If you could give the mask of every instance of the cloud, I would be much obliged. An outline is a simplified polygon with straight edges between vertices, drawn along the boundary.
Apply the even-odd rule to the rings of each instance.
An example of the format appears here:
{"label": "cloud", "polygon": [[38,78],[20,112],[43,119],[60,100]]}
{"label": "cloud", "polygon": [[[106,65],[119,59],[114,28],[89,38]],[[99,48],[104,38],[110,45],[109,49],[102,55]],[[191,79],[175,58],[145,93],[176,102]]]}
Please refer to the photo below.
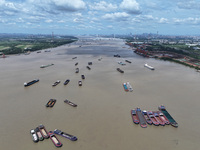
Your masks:
{"label": "cloud", "polygon": [[1,9],[0,13],[1,15],[10,16],[15,15],[20,12],[21,8],[22,10],[22,5],[20,4],[10,2],[4,1],[6,0],[1,0],[0,3],[0,11]]}
{"label": "cloud", "polygon": [[196,25],[200,25],[200,18],[195,18],[190,17],[182,19],[174,18],[173,20],[175,24],[189,24]]}
{"label": "cloud", "polygon": [[123,21],[127,21],[130,16],[130,15],[125,12],[115,12],[117,13],[106,14],[102,17],[103,19],[110,20]]}
{"label": "cloud", "polygon": [[82,0],[44,0],[46,1],[42,0],[28,0],[29,4],[31,4],[35,6],[35,8],[39,8],[40,10],[45,11],[49,13],[53,13],[54,15],[54,13],[69,12],[74,12],[82,10],[86,8],[86,5],[84,1]]}
{"label": "cloud", "polygon": [[191,0],[193,1],[181,2],[180,1],[177,5],[179,8],[184,9],[193,9],[200,10],[200,2],[195,1]]}
{"label": "cloud", "polygon": [[90,9],[92,10],[107,11],[113,11],[117,9],[117,5],[105,2],[106,1],[100,1],[99,3],[95,2],[94,4],[90,5],[89,6]]}
{"label": "cloud", "polygon": [[160,20],[158,22],[163,24],[168,23],[168,19],[164,18],[160,18]]}
{"label": "cloud", "polygon": [[121,4],[120,3],[120,8],[121,8],[131,14],[141,14],[141,12],[140,8],[139,3],[138,4],[136,0],[123,0]]}

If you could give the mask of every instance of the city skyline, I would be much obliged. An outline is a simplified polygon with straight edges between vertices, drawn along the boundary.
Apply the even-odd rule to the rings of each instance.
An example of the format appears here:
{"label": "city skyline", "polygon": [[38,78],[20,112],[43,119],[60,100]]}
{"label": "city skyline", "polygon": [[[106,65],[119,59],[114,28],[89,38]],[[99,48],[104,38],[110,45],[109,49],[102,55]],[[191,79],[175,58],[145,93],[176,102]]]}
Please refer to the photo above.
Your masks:
{"label": "city skyline", "polygon": [[43,34],[48,34],[52,32],[56,34],[125,34],[130,33],[134,34],[149,33],[156,33],[168,35],[199,35],[198,30],[200,23],[200,19],[199,15],[200,11],[200,2],[197,0],[170,0],[166,1],[150,0],[111,0],[107,1],[97,0],[75,0],[73,1],[67,0],[0,0],[0,25],[1,33],[20,33]]}

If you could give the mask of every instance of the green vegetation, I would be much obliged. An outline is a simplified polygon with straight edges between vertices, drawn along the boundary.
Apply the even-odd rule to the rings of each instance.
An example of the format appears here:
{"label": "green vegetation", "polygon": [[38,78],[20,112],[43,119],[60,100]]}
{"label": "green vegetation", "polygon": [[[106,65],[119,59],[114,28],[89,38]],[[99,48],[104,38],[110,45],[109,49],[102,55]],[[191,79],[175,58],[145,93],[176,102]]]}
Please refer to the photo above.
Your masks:
{"label": "green vegetation", "polygon": [[57,36],[53,38],[52,37],[51,35],[37,35],[39,36],[31,35],[5,35],[7,36],[0,35],[0,51],[4,53],[5,54],[15,54],[24,53],[28,51],[35,51],[44,49],[57,47],[63,45],[71,43],[75,41],[77,41],[77,39],[76,37],[68,36]]}
{"label": "green vegetation", "polygon": [[187,56],[197,59],[200,59],[200,51],[194,50],[193,47],[188,47],[187,45],[179,44],[154,44],[155,45],[151,45],[147,47],[147,50],[150,51],[162,51],[171,52],[184,55]]}
{"label": "green vegetation", "polygon": [[198,70],[199,68],[200,67],[196,67],[192,65],[190,65],[186,63],[172,58],[163,57],[159,59],[166,61],[170,61],[184,65],[189,67],[194,68]]}

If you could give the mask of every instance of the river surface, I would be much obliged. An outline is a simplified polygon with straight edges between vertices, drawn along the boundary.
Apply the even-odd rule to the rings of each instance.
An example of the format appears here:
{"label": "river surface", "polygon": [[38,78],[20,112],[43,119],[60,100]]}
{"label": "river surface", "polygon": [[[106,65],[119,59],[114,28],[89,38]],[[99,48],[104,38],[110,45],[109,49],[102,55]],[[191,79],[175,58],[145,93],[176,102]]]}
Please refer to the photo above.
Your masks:
{"label": "river surface", "polygon": [[[59,136],[57,136],[63,145],[60,149],[77,150],[128,150],[132,149],[143,150],[195,150],[199,149],[200,132],[199,128],[200,124],[199,110],[200,104],[200,74],[193,69],[182,65],[170,62],[153,59],[148,59],[137,55],[125,44],[123,40],[115,39],[90,39],[85,38],[71,44],[52,49],[51,52],[44,52],[43,49],[41,53],[33,52],[29,55],[22,55],[10,56],[4,59],[0,57],[0,77],[1,81],[0,86],[0,150],[53,150],[57,149],[49,138],[34,144],[30,135],[30,130],[36,128],[39,124],[43,124],[48,131],[59,129],[67,133],[77,136],[78,140],[74,142]],[[143,110],[149,110],[156,111],[161,104],[165,105],[168,111],[178,123],[180,127],[176,128],[169,125],[163,126],[158,126],[150,125],[146,128],[142,128],[132,122],[130,110],[139,107]],[[133,88],[133,92],[125,92],[122,85],[126,81],[130,82]],[[57,100],[56,104],[51,108],[46,108],[45,105],[51,97]],[[28,82],[34,79],[40,79],[39,82],[28,87],[23,86],[24,82]],[[64,102],[65,98],[77,104],[77,108],[72,107]],[[123,66],[119,65],[118,61],[125,62],[125,58],[129,60],[133,63],[127,63]],[[143,65],[147,63],[155,68],[154,72]],[[55,87],[51,86],[57,79],[62,81]],[[118,66],[126,73],[122,74],[115,70]],[[52,63],[55,65],[45,68],[40,68],[41,65],[46,65]],[[87,63],[92,61],[91,70],[86,69]],[[66,79],[70,79],[69,85],[64,86],[63,83]],[[82,80],[84,86],[78,87],[78,81]],[[76,66],[80,69],[80,73],[75,73]],[[114,54],[120,54],[120,58],[113,57]],[[82,74],[87,78],[84,80],[80,79]],[[71,59],[76,56],[78,59]],[[99,62],[98,58],[102,58]],[[74,65],[78,62],[77,66]]]}

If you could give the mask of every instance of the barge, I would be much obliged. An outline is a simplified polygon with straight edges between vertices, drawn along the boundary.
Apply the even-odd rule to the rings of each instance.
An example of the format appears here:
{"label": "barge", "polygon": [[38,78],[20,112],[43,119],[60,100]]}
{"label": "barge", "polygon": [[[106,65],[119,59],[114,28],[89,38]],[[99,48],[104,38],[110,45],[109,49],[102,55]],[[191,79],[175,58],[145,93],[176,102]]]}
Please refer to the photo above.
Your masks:
{"label": "barge", "polygon": [[24,86],[26,87],[38,82],[39,82],[39,79],[35,79],[27,83],[25,81]]}
{"label": "barge", "polygon": [[64,85],[67,85],[70,81],[68,78],[64,83]]}
{"label": "barge", "polygon": [[55,86],[59,84],[60,82],[60,80],[57,80],[56,82],[51,85],[54,86]]}
{"label": "barge", "polygon": [[151,70],[155,70],[154,67],[150,66],[147,64],[145,64],[144,67],[146,67]]}
{"label": "barge", "polygon": [[38,127],[43,137],[43,138],[48,139],[49,137],[48,133],[47,132],[45,127],[43,126],[45,125],[40,124],[39,127]]}
{"label": "barge", "polygon": [[50,64],[46,65],[41,65],[40,68],[45,68],[53,65],[55,64]]}
{"label": "barge", "polygon": [[147,125],[144,117],[140,108],[136,108],[136,115],[138,116],[140,125],[142,128],[147,128]]}
{"label": "barge", "polygon": [[75,104],[72,102],[66,99],[65,101],[64,99],[64,102],[74,107],[77,107],[77,104]]}
{"label": "barge", "polygon": [[172,126],[174,127],[178,127],[178,124],[172,117],[168,112],[165,107],[165,106],[162,105],[158,107],[158,108],[166,117],[169,121]]}
{"label": "barge", "polygon": [[62,143],[61,143],[53,132],[54,131],[49,131],[48,135],[49,135],[50,138],[56,147],[61,147],[62,145]]}
{"label": "barge", "polygon": [[77,137],[69,134],[61,131],[61,130],[56,129],[55,128],[54,133],[64,137],[72,141],[77,141]]}
{"label": "barge", "polygon": [[131,110],[131,115],[132,119],[135,124],[139,124],[139,119],[137,115],[136,116],[136,112],[133,108],[133,110]]}
{"label": "barge", "polygon": [[124,73],[124,71],[119,68],[115,69],[121,73]]}

